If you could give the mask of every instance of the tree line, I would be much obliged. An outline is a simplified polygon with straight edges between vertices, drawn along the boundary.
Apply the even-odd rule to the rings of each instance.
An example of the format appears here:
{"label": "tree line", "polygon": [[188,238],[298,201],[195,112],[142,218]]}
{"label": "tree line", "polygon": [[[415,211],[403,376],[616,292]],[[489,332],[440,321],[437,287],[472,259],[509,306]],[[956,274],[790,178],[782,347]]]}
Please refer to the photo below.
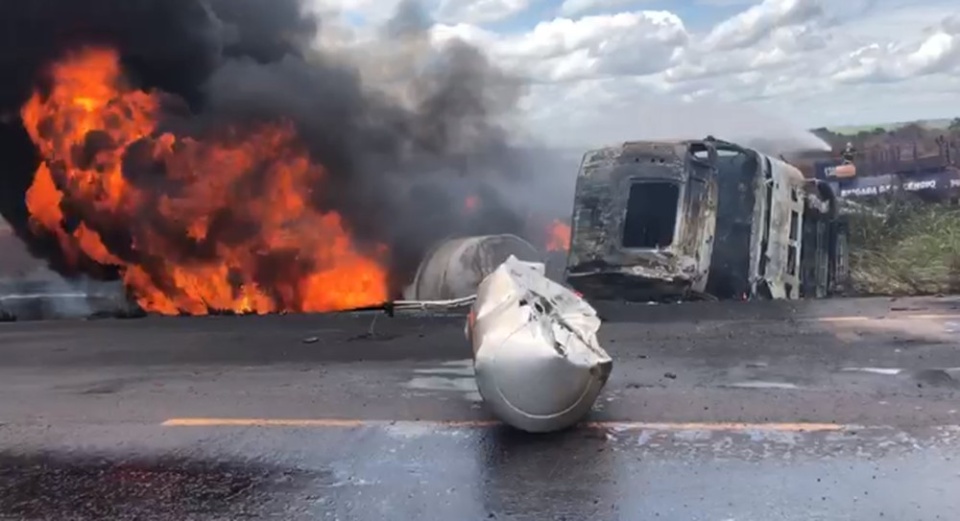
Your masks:
{"label": "tree line", "polygon": [[960,117],[952,119],[945,128],[937,128],[919,123],[911,123],[895,128],[881,128],[865,129],[855,133],[839,133],[826,128],[812,129],[813,133],[828,143],[836,154],[840,154],[850,144],[862,155],[881,150],[898,150],[901,155],[906,154],[918,157],[928,157],[932,155],[942,155],[952,149],[960,149]]}

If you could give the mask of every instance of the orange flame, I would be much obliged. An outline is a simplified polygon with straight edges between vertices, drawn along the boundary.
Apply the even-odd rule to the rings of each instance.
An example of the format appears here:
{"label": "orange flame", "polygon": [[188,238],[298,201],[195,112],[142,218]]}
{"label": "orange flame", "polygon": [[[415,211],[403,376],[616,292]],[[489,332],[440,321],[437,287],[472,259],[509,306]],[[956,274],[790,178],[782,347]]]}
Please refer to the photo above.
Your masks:
{"label": "orange flame", "polygon": [[[387,274],[382,264],[387,252],[385,247],[364,253],[353,240],[338,212],[321,212],[307,202],[313,190],[325,180],[325,168],[310,161],[291,124],[280,122],[242,131],[230,129],[213,142],[177,137],[168,133],[156,134],[161,105],[158,96],[124,86],[117,53],[108,49],[88,49],[65,58],[52,66],[53,88],[46,97],[36,92],[20,111],[25,127],[44,158],[25,197],[33,228],[54,233],[69,262],[77,263],[83,255],[101,264],[117,266],[130,293],[145,310],[166,314],[206,314],[213,310],[258,313],[285,311],[323,312],[372,305],[388,300]],[[124,177],[123,160],[135,143],[163,175],[161,181],[150,179],[150,191]],[[226,214],[237,222],[255,223],[255,231],[217,230],[214,224]],[[69,232],[65,226],[64,204],[79,208],[80,223]],[[122,250],[99,233],[118,233],[130,239]],[[163,218],[159,224],[140,217],[146,204]],[[185,241],[202,254],[182,255]]]}
{"label": "orange flame", "polygon": [[568,251],[570,247],[571,233],[571,227],[567,224],[559,220],[553,220],[548,231],[548,237],[546,247],[547,251]]}

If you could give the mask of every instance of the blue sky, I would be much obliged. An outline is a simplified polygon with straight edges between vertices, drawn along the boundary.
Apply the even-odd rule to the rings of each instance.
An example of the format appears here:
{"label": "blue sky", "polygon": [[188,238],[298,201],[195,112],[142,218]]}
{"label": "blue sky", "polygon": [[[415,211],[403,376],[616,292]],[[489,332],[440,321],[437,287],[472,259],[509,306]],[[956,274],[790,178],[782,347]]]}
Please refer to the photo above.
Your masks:
{"label": "blue sky", "polygon": [[[587,16],[620,11],[630,11],[629,7],[640,7],[645,10],[664,10],[673,12],[681,17],[690,29],[696,31],[707,30],[718,22],[733,15],[742,10],[745,5],[749,6],[752,2],[741,0],[716,0],[712,1],[682,0],[642,0],[644,1],[624,2],[620,4],[628,8],[600,9],[593,10],[583,13]],[[491,24],[495,29],[501,29],[505,32],[512,32],[525,30],[535,26],[539,21],[553,18],[559,15],[564,0],[544,0],[535,4],[528,10],[501,24]]]}

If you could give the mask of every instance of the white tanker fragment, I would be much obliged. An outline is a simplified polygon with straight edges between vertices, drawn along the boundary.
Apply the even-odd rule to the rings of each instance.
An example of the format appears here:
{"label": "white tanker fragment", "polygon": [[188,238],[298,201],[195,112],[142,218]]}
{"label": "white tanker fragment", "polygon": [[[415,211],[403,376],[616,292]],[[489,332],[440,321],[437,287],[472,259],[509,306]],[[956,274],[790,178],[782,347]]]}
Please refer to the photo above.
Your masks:
{"label": "white tanker fragment", "polygon": [[512,255],[481,282],[467,322],[466,333],[472,344],[477,385],[484,402],[499,419],[509,425],[528,432],[546,432],[560,430],[575,424],[589,412],[606,382],[612,369],[612,360],[600,346],[596,335],[601,323],[595,310],[574,292],[546,278],[544,264],[521,261]]}
{"label": "white tanker fragment", "polygon": [[480,282],[508,258],[513,256],[526,261],[538,260],[542,257],[534,246],[517,236],[508,234],[477,236],[454,238],[442,242],[426,255],[418,268],[414,281],[405,291],[405,298],[409,300],[430,301],[461,299],[473,295]]}

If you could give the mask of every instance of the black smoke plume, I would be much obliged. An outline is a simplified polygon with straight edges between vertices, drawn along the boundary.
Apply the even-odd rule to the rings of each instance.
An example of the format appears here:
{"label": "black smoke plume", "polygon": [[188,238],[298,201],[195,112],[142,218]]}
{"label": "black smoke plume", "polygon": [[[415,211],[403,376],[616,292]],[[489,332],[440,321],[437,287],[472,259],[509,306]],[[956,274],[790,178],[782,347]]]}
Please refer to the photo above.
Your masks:
{"label": "black smoke plume", "polygon": [[[356,60],[310,49],[326,24],[305,12],[297,0],[35,0],[0,4],[0,68],[4,76],[0,91],[0,212],[35,255],[47,259],[53,269],[71,276],[79,272],[106,279],[117,275],[88,259],[76,266],[67,264],[54,239],[30,231],[24,196],[40,160],[19,119],[19,109],[35,89],[45,89],[47,67],[71,49],[104,44],[118,50],[128,79],[140,89],[164,91],[172,100],[165,129],[180,134],[199,134],[218,125],[284,119],[292,121],[313,158],[327,169],[330,177],[311,203],[323,209],[341,212],[355,237],[365,243],[385,243],[393,250],[391,272],[395,289],[403,283],[431,243],[451,234],[523,233],[527,218],[524,206],[502,194],[533,188],[531,155],[510,145],[510,134],[497,121],[514,109],[524,85],[492,65],[480,51],[459,41],[417,57],[403,74],[403,102],[366,84]],[[423,49],[429,22],[415,3],[404,2],[381,32],[381,48],[405,41],[411,49]],[[135,145],[124,160],[124,175],[137,184],[151,180],[150,166],[138,160]],[[129,256],[129,238],[103,227],[104,242]],[[463,218],[463,201],[468,194],[480,195],[480,218]],[[221,226],[239,228],[257,224],[231,222],[228,215]],[[179,256],[204,255],[202,250],[185,247]],[[141,219],[158,219],[145,207]]]}

